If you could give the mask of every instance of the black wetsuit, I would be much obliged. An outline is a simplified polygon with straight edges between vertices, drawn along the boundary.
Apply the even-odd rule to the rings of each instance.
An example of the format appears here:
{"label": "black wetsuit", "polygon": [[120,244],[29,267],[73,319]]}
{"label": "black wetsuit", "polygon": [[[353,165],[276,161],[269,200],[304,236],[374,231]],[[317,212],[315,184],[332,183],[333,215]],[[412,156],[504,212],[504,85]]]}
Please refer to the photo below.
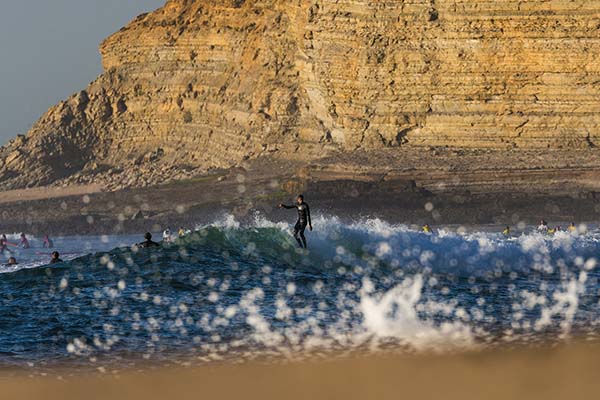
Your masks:
{"label": "black wetsuit", "polygon": [[307,248],[307,242],[305,236],[305,230],[308,225],[312,226],[310,210],[309,206],[306,202],[302,202],[302,203],[290,206],[284,205],[282,206],[286,209],[297,209],[298,215],[298,219],[294,228],[294,236],[298,243],[301,248]]}
{"label": "black wetsuit", "polygon": [[141,248],[146,248],[159,247],[160,245],[160,244],[151,240],[147,240],[143,242],[138,244],[137,246]]}
{"label": "black wetsuit", "polygon": [[62,263],[63,261],[62,259],[58,258],[53,258],[50,262],[50,264]]}

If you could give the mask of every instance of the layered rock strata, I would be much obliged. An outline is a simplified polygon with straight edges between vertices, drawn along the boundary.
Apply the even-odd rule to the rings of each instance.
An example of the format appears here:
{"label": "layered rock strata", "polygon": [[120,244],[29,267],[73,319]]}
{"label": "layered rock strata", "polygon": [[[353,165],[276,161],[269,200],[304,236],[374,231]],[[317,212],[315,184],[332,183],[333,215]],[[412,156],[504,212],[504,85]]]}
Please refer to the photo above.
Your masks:
{"label": "layered rock strata", "polygon": [[131,185],[154,184],[173,176],[184,177],[209,169],[230,167],[245,159],[273,153],[282,157],[316,157],[328,150],[350,151],[406,146],[438,146],[484,148],[558,148],[571,149],[594,147],[600,137],[600,0],[477,1],[467,0],[306,0],[170,0],[162,9],[140,16],[100,45],[105,72],[87,88],[49,110],[26,136],[18,137],[0,150],[0,186],[7,188],[42,185],[58,181],[76,182],[117,176],[122,181],[130,174],[143,169],[146,179],[133,179]]}

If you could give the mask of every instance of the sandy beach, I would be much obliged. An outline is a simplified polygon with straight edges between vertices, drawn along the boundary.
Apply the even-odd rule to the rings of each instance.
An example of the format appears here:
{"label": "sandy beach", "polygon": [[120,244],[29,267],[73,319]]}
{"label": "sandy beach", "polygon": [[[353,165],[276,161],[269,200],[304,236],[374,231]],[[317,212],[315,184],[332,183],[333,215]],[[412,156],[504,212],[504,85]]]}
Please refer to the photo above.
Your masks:
{"label": "sandy beach", "polygon": [[600,387],[598,375],[600,349],[597,344],[571,344],[552,349],[532,349],[450,355],[396,356],[373,356],[366,358],[273,365],[250,364],[239,366],[227,366],[162,369],[140,372],[124,372],[90,375],[72,375],[65,371],[59,371],[53,376],[31,378],[26,376],[0,380],[0,388],[3,398],[18,399],[44,398],[50,400],[91,399],[119,399],[142,400],[173,398],[185,400],[201,398],[220,399],[394,399],[402,398],[444,399],[588,399],[595,398]]}

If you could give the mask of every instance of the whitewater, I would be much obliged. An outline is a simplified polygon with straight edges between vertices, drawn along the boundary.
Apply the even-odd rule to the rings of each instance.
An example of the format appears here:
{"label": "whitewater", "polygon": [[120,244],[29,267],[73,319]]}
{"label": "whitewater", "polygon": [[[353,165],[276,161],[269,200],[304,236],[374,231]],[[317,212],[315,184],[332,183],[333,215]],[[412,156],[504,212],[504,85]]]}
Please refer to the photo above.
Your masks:
{"label": "whitewater", "polygon": [[141,363],[180,363],[242,362],[252,360],[290,360],[380,352],[439,352],[486,349],[508,346],[534,346],[577,339],[596,339],[599,333],[600,312],[597,259],[600,249],[600,230],[583,226],[576,233],[560,232],[552,236],[540,234],[530,227],[509,238],[486,229],[445,228],[431,234],[372,218],[349,223],[332,216],[314,220],[315,231],[308,233],[309,251],[298,250],[289,224],[272,222],[258,215],[253,223],[241,223],[228,215],[212,223],[199,226],[193,233],[156,249],[139,249],[131,244],[141,241],[141,235],[55,238],[55,246],[66,262],[52,267],[48,265],[50,250],[41,248],[41,240],[30,238],[33,248],[4,255],[4,261],[11,255],[19,259],[20,265],[0,268],[0,364],[38,369],[58,365],[100,368],[132,366]]}

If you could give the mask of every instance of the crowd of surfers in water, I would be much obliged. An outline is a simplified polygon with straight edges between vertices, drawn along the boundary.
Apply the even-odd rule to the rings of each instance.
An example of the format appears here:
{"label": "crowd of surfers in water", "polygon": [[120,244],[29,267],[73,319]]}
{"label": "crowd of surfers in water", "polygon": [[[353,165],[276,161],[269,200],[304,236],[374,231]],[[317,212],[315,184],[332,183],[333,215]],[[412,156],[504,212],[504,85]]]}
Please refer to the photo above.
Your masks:
{"label": "crowd of surfers in water", "polygon": [[[0,253],[4,254],[8,252],[9,254],[11,248],[18,248],[26,250],[31,249],[31,245],[25,233],[21,233],[18,242],[10,242],[4,233],[0,238]],[[51,264],[62,263],[63,261],[60,257],[59,252],[53,251],[50,255],[49,263]],[[48,249],[54,249],[54,243],[52,239],[46,234],[43,241],[43,248]],[[18,265],[18,261],[14,256],[10,256],[5,266],[13,266]]]}
{"label": "crowd of surfers in water", "polygon": [[[553,228],[549,227],[548,223],[543,219],[537,229],[537,232],[543,234],[549,235],[553,235],[557,233],[565,231],[571,233],[578,232],[578,228],[573,221],[565,230],[560,225]],[[425,224],[422,228],[422,232],[429,234],[433,233],[433,228],[429,224]],[[512,235],[512,231],[510,227],[511,226],[507,226],[502,232],[504,236],[508,237]]]}
{"label": "crowd of surfers in water", "polygon": [[[287,209],[296,210],[298,214],[297,220],[293,230],[293,235],[297,242],[299,247],[303,249],[308,248],[305,232],[308,226],[310,231],[313,231],[310,208],[303,195],[298,195],[295,203],[291,205],[280,204],[277,206],[281,209]],[[537,230],[540,234],[553,235],[564,230],[559,225],[551,229],[546,221],[542,220]],[[156,247],[160,246],[159,243],[152,241],[152,235],[146,232],[145,241],[136,245],[141,248]],[[172,241],[172,235],[169,227],[163,233],[163,243],[169,243]],[[433,234],[434,230],[429,224],[425,224],[422,228],[422,232],[426,234]],[[578,231],[578,229],[573,221],[566,229],[567,232],[574,233]],[[513,234],[509,225],[501,232],[505,237],[509,237]],[[181,227],[179,233],[179,238],[184,236],[190,231],[185,231]]]}
{"label": "crowd of surfers in water", "polygon": [[[135,245],[139,248],[146,248],[159,247],[161,244],[152,240],[153,236],[150,232],[147,232],[144,237],[144,241]],[[163,243],[174,243],[174,237],[172,232],[170,228],[163,231]],[[187,231],[184,227],[180,227],[177,233],[177,237],[182,238],[192,232],[188,230]]]}
{"label": "crowd of surfers in water", "polygon": [[[305,201],[303,195],[298,195],[295,203],[291,205],[279,204],[279,209],[292,209],[297,211],[298,217],[293,230],[293,235],[297,242],[299,247],[303,249],[308,249],[305,233],[307,226],[312,232],[313,228],[311,217],[310,208]],[[25,249],[30,249],[31,246],[25,234],[21,233],[20,238],[18,243],[9,242],[5,234],[0,237],[0,253],[10,252],[10,247]],[[176,237],[182,238],[192,232],[181,226],[175,236],[169,228],[165,229],[162,236],[162,243],[173,243]],[[542,220],[536,231],[542,234],[553,235],[564,230],[559,226],[551,228],[545,220]],[[161,244],[153,240],[153,235],[148,231],[144,237],[144,241],[134,245],[139,248],[153,248],[161,246]],[[49,263],[51,264],[62,263],[63,261],[57,251],[52,251]],[[55,246],[52,240],[47,234],[43,241],[43,247],[47,249],[51,249]],[[426,234],[433,234],[434,230],[429,224],[425,224],[422,228],[422,232]],[[567,232],[572,233],[579,231],[574,223],[571,223],[566,229]],[[11,266],[18,265],[16,258],[12,256],[8,260],[7,266]],[[510,226],[508,226],[501,233],[508,238],[512,233]]]}
{"label": "crowd of surfers in water", "polygon": [[[291,205],[280,204],[277,206],[281,209],[287,209],[296,210],[298,214],[298,218],[294,227],[293,235],[297,242],[300,248],[307,249],[308,247],[305,232],[308,226],[311,232],[313,229],[309,204],[304,201],[304,195],[299,195],[296,199],[296,203]],[[144,241],[137,244],[137,248],[149,248],[161,246],[159,245],[161,244],[152,240],[153,237],[151,233],[147,232],[144,237]],[[173,239],[172,229],[168,228],[163,233],[163,243],[172,243]],[[181,238],[191,232],[180,227],[178,231],[177,236]]]}

